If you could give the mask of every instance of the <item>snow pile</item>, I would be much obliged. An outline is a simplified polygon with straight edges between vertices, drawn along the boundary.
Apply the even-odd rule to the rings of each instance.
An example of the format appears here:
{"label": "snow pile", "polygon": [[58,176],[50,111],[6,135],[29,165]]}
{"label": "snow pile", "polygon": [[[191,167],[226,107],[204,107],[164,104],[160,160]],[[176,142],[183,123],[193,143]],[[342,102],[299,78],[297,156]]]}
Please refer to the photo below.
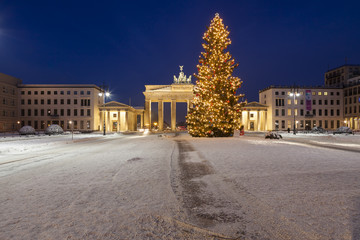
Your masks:
{"label": "snow pile", "polygon": [[33,127],[29,126],[23,126],[19,131],[20,135],[28,135],[35,134],[35,129]]}
{"label": "snow pile", "polygon": [[45,134],[51,135],[52,134],[62,134],[64,132],[62,128],[58,125],[56,124],[52,124],[54,125],[50,125],[47,129],[46,127]]}

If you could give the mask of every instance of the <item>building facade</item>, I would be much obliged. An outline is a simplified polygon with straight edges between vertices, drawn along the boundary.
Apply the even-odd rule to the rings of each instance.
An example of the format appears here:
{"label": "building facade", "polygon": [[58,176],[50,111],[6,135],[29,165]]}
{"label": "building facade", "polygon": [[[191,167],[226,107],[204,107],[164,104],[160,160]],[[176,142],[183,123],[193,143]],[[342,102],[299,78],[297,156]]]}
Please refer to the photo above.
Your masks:
{"label": "building facade", "polygon": [[31,126],[38,131],[42,131],[52,124],[58,124],[65,130],[78,130],[83,132],[100,130],[100,114],[99,107],[104,104],[104,97],[98,94],[104,91],[96,85],[67,85],[53,84],[49,85],[39,84],[20,84],[18,87],[19,95],[18,102],[19,110],[18,114],[21,127],[26,125]]}
{"label": "building facade", "polygon": [[347,65],[349,64],[332,69],[328,70],[324,75],[324,79],[326,87],[327,86],[342,86],[347,83],[347,80],[353,78],[357,76],[360,76],[360,65]]}
{"label": "building facade", "polygon": [[0,113],[0,132],[7,132],[16,131],[19,129],[18,118],[18,89],[16,85],[21,84],[21,80],[11,76],[1,73],[0,74]]}
{"label": "building facade", "polygon": [[309,130],[316,126],[324,128],[328,130],[333,130],[341,126],[344,126],[343,105],[343,89],[335,87],[301,87],[297,88],[277,86],[271,86],[265,89],[264,89],[259,92],[259,98],[260,104],[268,105],[267,114],[266,129],[271,130],[282,130],[293,129],[295,124],[296,129],[301,130]]}

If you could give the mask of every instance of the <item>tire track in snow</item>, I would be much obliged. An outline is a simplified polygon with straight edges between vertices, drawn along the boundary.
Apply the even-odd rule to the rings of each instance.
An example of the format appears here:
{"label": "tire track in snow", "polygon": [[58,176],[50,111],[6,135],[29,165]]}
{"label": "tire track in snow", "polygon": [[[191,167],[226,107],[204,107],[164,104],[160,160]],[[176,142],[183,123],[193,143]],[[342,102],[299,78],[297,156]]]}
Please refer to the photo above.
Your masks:
{"label": "tire track in snow", "polygon": [[[199,155],[191,145],[186,140],[175,140],[179,153],[173,155],[171,166],[171,184],[174,192],[178,200],[185,210],[191,223],[202,229],[211,229],[211,231],[220,232],[218,235],[228,239],[264,239],[290,240],[294,239],[305,240],[312,240],[325,239],[324,237],[314,232],[307,232],[285,217],[279,214],[273,209],[255,196],[241,184],[216,174],[209,162]],[[234,237],[224,236],[230,235]]]}

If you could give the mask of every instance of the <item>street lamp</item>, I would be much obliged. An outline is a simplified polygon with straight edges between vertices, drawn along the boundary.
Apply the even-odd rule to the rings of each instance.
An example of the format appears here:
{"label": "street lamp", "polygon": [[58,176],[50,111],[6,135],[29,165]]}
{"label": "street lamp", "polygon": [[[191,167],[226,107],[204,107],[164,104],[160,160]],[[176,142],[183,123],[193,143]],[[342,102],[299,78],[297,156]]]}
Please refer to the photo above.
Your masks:
{"label": "street lamp", "polygon": [[73,123],[70,119],[69,124],[71,125],[72,137],[72,141],[73,139]]}
{"label": "street lamp", "polygon": [[[98,94],[101,98],[103,95],[104,99],[104,106],[105,108],[106,98],[107,97],[111,96],[110,95],[110,93],[109,92],[105,92],[103,93],[101,92]],[[106,129],[105,114],[105,110],[103,114],[104,115],[103,130],[103,135],[106,135]]]}
{"label": "street lamp", "polygon": [[300,94],[297,89],[293,88],[289,95],[291,97],[293,97],[294,111],[294,117],[293,130],[293,134],[296,135],[296,123],[295,116],[296,118],[295,111],[295,98],[299,96],[300,96]]}

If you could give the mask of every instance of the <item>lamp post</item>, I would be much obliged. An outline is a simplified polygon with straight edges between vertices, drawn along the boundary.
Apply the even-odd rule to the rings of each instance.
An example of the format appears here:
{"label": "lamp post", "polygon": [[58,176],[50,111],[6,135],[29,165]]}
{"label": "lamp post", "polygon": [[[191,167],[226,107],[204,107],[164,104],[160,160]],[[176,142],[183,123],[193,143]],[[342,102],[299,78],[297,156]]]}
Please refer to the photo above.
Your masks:
{"label": "lamp post", "polygon": [[[104,98],[104,108],[105,106],[106,100],[107,99],[105,98],[110,96],[110,93],[109,92],[105,92],[104,90],[103,94],[101,91],[98,95],[101,97],[102,95]],[[103,112],[104,117],[103,126],[103,135],[106,135],[106,128],[105,113],[105,108],[104,110],[104,114]]]}
{"label": "lamp post", "polygon": [[300,95],[297,89],[295,89],[295,86],[292,90],[292,92],[290,92],[289,96],[292,97],[293,97],[294,113],[293,131],[293,134],[296,135],[296,123],[295,116],[296,118],[295,111],[295,98],[299,96],[300,96]]}
{"label": "lamp post", "polygon": [[72,137],[72,141],[73,139],[73,123],[70,119],[69,124],[71,125]]}

